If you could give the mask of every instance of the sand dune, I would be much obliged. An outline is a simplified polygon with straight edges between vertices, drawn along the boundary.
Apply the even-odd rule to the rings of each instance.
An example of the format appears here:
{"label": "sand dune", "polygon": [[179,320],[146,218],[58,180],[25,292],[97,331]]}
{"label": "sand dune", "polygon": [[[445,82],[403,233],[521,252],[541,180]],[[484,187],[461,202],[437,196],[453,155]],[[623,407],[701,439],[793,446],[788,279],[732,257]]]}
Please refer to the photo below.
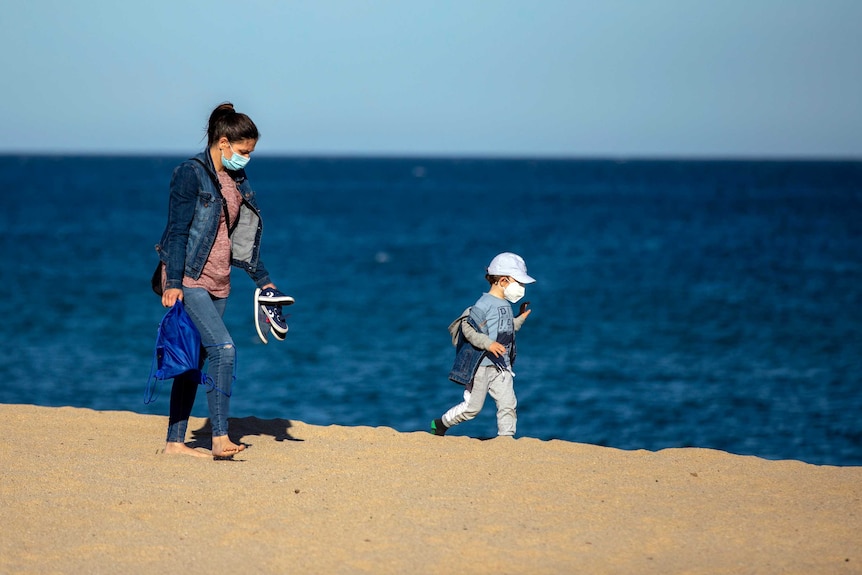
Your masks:
{"label": "sand dune", "polygon": [[[387,428],[314,426],[291,420],[231,419],[231,436],[250,446],[232,462],[162,454],[166,418],[129,413],[0,404],[0,426],[7,444],[0,457],[0,525],[0,573],[122,573],[203,572],[222,573],[664,573],[862,573],[862,467],[815,466],[795,461],[771,461],[706,449],[670,449],[657,452],[627,451],[559,441],[541,441],[529,438],[481,440],[400,432]],[[190,441],[204,450],[210,442],[205,420],[192,420]]]}

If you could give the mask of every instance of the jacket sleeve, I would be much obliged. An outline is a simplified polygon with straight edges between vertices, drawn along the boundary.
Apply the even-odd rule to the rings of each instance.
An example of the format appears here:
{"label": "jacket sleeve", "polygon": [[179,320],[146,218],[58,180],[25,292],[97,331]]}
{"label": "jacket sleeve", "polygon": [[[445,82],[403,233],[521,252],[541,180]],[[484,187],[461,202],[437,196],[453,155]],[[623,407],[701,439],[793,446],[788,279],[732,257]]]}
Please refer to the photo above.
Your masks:
{"label": "jacket sleeve", "polygon": [[275,282],[272,282],[270,275],[264,264],[261,260],[258,260],[258,264],[254,272],[246,268],[247,273],[257,287],[262,288],[266,285]]}
{"label": "jacket sleeve", "polygon": [[185,259],[190,229],[195,212],[199,182],[197,174],[189,164],[182,164],[174,170],[170,185],[167,238],[164,246],[168,255],[166,262],[166,289],[181,288],[185,267]]}
{"label": "jacket sleeve", "polygon": [[470,344],[479,349],[488,350],[494,341],[489,336],[478,331],[470,320],[469,316],[462,319],[461,324],[461,329],[465,338]]}
{"label": "jacket sleeve", "polygon": [[522,314],[514,318],[513,321],[514,329],[516,332],[520,330],[526,319],[526,315]]}
{"label": "jacket sleeve", "polygon": [[471,308],[469,306],[458,318],[451,322],[448,328],[451,338],[453,346],[457,347],[462,336],[461,329],[461,323],[465,318],[469,316]]}

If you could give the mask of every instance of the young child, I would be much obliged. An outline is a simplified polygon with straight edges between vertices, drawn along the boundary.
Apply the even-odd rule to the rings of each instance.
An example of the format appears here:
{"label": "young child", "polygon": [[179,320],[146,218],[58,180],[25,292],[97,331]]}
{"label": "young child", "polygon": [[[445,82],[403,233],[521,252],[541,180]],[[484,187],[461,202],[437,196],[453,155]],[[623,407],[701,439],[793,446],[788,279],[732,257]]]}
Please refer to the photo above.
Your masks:
{"label": "young child", "polygon": [[529,314],[528,302],[522,303],[518,317],[514,317],[510,303],[516,303],[525,295],[524,285],[537,281],[528,275],[524,259],[513,253],[505,252],[494,257],[487,269],[486,278],[491,287],[472,307],[467,309],[450,327],[456,349],[456,359],[448,379],[465,386],[464,401],[450,409],[439,418],[431,422],[431,433],[442,436],[450,427],[474,418],[480,412],[488,393],[496,401],[498,436],[514,436],[516,429],[516,399],[514,391],[512,366],[515,360],[515,335]]}

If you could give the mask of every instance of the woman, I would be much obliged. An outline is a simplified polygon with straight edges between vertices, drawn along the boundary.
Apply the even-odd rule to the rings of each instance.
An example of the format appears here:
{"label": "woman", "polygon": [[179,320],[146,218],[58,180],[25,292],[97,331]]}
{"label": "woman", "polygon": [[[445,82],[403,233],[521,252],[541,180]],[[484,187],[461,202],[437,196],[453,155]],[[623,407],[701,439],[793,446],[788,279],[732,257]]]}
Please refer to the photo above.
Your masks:
{"label": "woman", "polygon": [[[291,303],[293,299],[278,292],[259,256],[262,225],[255,197],[244,171],[259,138],[257,127],[247,115],[236,112],[232,104],[226,102],[215,109],[209,117],[207,149],[176,167],[171,180],[167,227],[157,248],[162,267],[162,305],[170,308],[180,299],[200,333],[204,358],[209,360],[207,396],[212,432],[212,457],[228,459],[246,447],[232,442],[228,436],[227,420],[235,365],[235,346],[223,320],[230,284],[230,265],[244,268],[259,289]],[[203,457],[209,456],[184,444],[187,427],[200,379],[190,374],[185,374],[174,379],[171,393],[169,422],[165,452]],[[286,330],[278,308],[269,307],[272,322]]]}

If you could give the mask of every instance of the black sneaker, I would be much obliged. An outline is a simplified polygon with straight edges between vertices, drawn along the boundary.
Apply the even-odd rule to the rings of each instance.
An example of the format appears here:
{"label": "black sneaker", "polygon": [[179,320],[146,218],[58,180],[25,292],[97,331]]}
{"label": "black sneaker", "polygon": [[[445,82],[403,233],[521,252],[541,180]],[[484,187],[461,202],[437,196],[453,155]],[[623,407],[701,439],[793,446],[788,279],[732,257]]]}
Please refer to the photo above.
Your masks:
{"label": "black sneaker", "polygon": [[273,288],[266,288],[262,290],[258,290],[258,303],[273,306],[284,306],[293,304],[295,302],[294,298],[279,291]]}
{"label": "black sneaker", "polygon": [[443,423],[442,419],[436,419],[431,422],[431,427],[430,432],[435,435],[439,436],[443,436],[449,428]]}
{"label": "black sneaker", "polygon": [[258,302],[258,294],[260,290],[256,289],[254,296],[254,308],[253,310],[255,327],[260,339],[265,344],[269,343],[268,342],[266,333],[272,329],[269,329],[269,320],[262,306]]}
{"label": "black sneaker", "polygon": [[[262,342],[267,343],[266,332],[270,331],[277,340],[283,341],[288,330],[288,326],[282,315],[282,305],[292,305],[295,299],[272,288],[261,289],[257,288],[254,295],[254,317],[256,330]],[[269,331],[266,325],[269,324]]]}
{"label": "black sneaker", "polygon": [[286,334],[283,334],[279,333],[271,324],[270,328],[270,332],[275,339],[279,341],[284,341],[286,338]]}
{"label": "black sneaker", "polygon": [[271,330],[278,332],[283,335],[287,333],[288,327],[282,315],[282,310],[281,306],[262,306],[264,312],[271,325]]}

